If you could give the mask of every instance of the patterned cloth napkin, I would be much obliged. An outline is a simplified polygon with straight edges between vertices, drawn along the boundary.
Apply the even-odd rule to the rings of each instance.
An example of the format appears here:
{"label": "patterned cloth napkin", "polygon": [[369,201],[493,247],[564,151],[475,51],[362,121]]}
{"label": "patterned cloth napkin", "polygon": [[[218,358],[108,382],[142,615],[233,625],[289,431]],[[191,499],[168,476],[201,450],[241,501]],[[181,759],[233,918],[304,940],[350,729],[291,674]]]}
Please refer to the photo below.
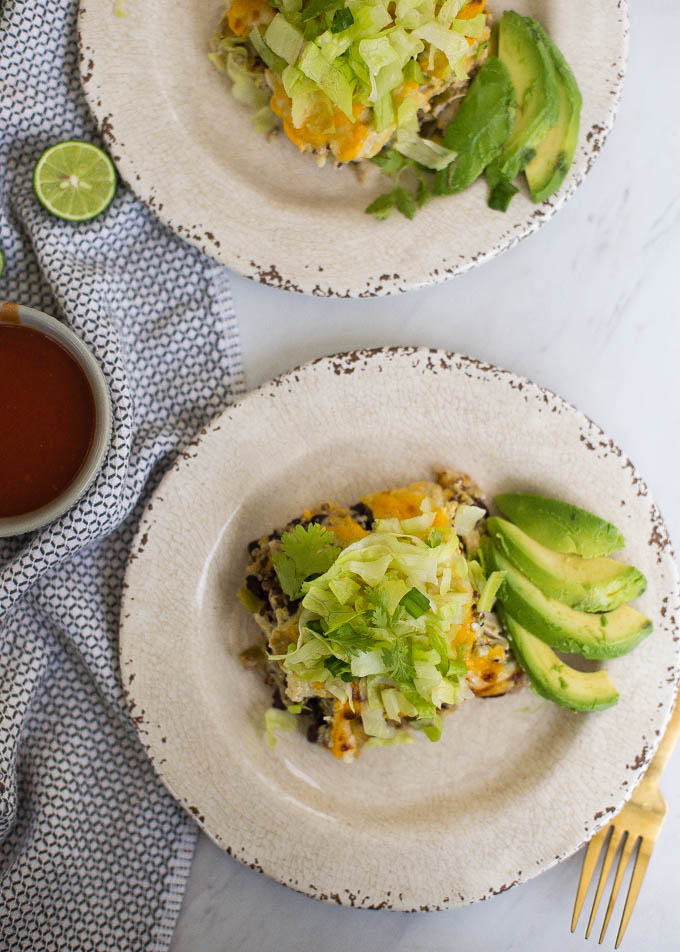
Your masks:
{"label": "patterned cloth napkin", "polygon": [[119,601],[127,554],[144,501],[179,448],[211,417],[243,390],[238,337],[226,271],[171,235],[121,184],[110,210],[90,223],[74,225],[55,219],[42,209],[32,193],[31,172],[42,149],[67,137],[99,141],[80,88],[77,64],[76,0],[4,0],[0,5],[0,243],[8,262],[0,283],[0,300],[16,300],[63,318],[93,350],[109,382],[114,412],[113,442],[103,469],[85,497],[60,521],[32,535],[0,542],[0,949],[15,952],[115,952],[168,949],[180,905],[195,840],[195,828],[154,776],[126,712],[117,667],[117,638]]}

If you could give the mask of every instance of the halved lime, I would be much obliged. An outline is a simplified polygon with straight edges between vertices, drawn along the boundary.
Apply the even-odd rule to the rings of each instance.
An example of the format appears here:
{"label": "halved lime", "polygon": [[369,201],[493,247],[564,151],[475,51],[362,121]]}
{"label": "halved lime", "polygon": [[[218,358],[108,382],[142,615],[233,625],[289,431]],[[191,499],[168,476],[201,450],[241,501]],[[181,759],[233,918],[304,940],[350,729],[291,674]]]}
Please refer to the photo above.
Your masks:
{"label": "halved lime", "polygon": [[91,143],[75,140],[71,140],[48,147],[41,155],[35,167],[33,178],[34,191],[42,205],[55,216],[74,222],[90,220],[106,209],[113,198],[116,188],[116,173],[112,161],[104,151]]}

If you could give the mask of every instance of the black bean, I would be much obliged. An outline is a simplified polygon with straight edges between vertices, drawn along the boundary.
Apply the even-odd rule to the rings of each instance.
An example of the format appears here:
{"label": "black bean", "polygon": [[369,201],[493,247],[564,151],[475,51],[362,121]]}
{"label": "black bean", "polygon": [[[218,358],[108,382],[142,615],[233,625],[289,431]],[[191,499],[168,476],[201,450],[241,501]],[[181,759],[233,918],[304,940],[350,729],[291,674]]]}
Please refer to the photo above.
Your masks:
{"label": "black bean", "polygon": [[267,595],[259,578],[254,575],[250,574],[245,577],[245,583],[246,587],[251,593],[264,602],[267,602]]}
{"label": "black bean", "polygon": [[286,706],[283,701],[278,687],[274,687],[272,698],[272,706],[276,709],[282,710],[286,710]]}
{"label": "black bean", "polygon": [[364,528],[368,529],[373,522],[373,516],[372,512],[368,506],[362,502],[358,502],[350,507],[350,511],[354,519]]}

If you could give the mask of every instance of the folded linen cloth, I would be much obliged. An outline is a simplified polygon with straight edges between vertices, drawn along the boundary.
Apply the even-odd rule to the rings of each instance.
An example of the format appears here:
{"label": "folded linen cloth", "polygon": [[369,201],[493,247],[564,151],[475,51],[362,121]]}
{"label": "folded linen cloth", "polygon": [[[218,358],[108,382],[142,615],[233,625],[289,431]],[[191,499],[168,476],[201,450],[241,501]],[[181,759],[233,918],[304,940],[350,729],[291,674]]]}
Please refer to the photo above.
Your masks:
{"label": "folded linen cloth", "polygon": [[101,364],[110,387],[114,417],[112,442],[104,467],[85,497],[56,523],[28,536],[0,541],[0,949],[13,952],[167,950],[178,913],[195,841],[195,827],[154,776],[126,712],[117,663],[118,611],[127,554],[144,501],[176,453],[204,423],[243,390],[237,326],[231,304],[227,272],[167,231],[121,183],[109,210],[88,224],[69,224],[44,212],[32,192],[32,169],[46,146],[70,137],[100,142],[79,85],[75,0],[4,0],[0,9],[0,244],[8,261],[0,283],[0,300],[15,300],[61,317],[89,346]]}

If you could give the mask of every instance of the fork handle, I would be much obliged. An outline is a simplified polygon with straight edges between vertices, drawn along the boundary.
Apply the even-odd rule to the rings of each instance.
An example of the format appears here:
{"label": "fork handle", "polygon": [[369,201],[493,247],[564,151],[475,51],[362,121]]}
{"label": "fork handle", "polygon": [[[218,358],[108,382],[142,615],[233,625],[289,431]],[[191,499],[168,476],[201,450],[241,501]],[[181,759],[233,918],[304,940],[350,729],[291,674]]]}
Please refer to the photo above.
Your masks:
{"label": "fork handle", "polygon": [[658,779],[663,771],[671,755],[680,735],[680,695],[676,700],[675,708],[672,714],[664,734],[646,772],[645,777],[650,779],[654,778]]}

